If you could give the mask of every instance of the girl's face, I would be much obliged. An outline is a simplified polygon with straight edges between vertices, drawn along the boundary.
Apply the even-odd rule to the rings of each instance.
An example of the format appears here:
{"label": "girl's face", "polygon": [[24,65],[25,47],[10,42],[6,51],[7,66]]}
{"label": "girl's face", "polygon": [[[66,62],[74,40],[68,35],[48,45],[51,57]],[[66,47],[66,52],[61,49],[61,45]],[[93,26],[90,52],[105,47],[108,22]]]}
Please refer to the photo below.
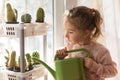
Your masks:
{"label": "girl's face", "polygon": [[78,43],[83,41],[83,33],[72,25],[67,21],[66,20],[64,24],[66,33],[65,36],[68,42],[74,44]]}

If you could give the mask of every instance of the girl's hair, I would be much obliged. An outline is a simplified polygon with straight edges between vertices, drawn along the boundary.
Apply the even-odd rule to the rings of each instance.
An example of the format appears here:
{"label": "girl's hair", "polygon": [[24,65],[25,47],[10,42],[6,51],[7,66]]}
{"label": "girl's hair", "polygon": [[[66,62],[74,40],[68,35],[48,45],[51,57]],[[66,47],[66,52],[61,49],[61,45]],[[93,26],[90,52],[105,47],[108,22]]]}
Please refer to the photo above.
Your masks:
{"label": "girl's hair", "polygon": [[80,30],[89,30],[90,32],[90,36],[89,34],[90,39],[97,39],[101,33],[101,27],[100,26],[102,22],[102,19],[100,14],[98,10],[93,9],[83,6],[77,6],[79,7],[75,7],[71,9],[70,9],[66,17],[67,21],[69,21],[71,24],[72,25],[79,29]]}

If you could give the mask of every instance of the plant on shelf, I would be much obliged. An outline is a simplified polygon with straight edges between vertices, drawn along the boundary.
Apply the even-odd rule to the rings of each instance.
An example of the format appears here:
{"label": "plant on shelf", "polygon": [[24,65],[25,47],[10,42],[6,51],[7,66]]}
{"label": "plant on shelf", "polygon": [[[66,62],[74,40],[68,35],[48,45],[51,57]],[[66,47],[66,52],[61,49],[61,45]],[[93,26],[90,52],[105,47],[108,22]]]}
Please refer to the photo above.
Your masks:
{"label": "plant on shelf", "polygon": [[30,23],[32,18],[30,14],[28,13],[26,13],[21,16],[21,21],[25,23]]}
{"label": "plant on shelf", "polygon": [[6,3],[6,22],[9,23],[17,23],[18,14],[17,9],[13,8],[12,7],[10,3]]}
{"label": "plant on shelf", "polygon": [[31,56],[28,52],[26,55],[27,63],[28,70],[32,70],[33,68],[33,66]]}
{"label": "plant on shelf", "polygon": [[44,22],[45,13],[43,8],[39,7],[36,14],[36,22]]}
{"label": "plant on shelf", "polygon": [[32,53],[32,61],[34,62],[31,62],[35,65],[40,63],[38,61],[33,59],[34,58],[38,59],[39,61],[40,59],[40,57],[39,52],[35,51]]}
{"label": "plant on shelf", "polygon": [[16,65],[16,51],[14,51],[10,52],[12,53],[8,52],[8,50],[6,50],[8,54],[8,56],[5,56],[6,61],[7,59],[6,65],[7,69],[12,70],[13,70]]}
{"label": "plant on shelf", "polygon": [[[16,59],[16,51],[13,50],[12,52],[10,52],[6,48],[7,56],[5,56],[5,59],[6,59],[6,67],[8,70],[10,70],[10,71],[14,71],[14,72],[20,72],[20,56],[18,56],[18,59]],[[30,55],[30,53],[27,53],[25,54],[25,58],[24,58],[25,60],[24,60],[25,62],[24,63],[25,63],[25,68],[24,67],[25,71],[29,71],[32,70],[34,67],[36,67],[36,65],[39,65],[40,63],[37,62],[36,60],[32,60],[32,58],[36,58],[40,60],[40,55],[39,52],[35,51],[32,53],[32,56]],[[17,61],[16,61],[17,60]]]}
{"label": "plant on shelf", "polygon": [[9,57],[10,53],[7,49],[5,49],[7,53],[7,56],[4,56],[6,60],[6,66],[8,66]]}

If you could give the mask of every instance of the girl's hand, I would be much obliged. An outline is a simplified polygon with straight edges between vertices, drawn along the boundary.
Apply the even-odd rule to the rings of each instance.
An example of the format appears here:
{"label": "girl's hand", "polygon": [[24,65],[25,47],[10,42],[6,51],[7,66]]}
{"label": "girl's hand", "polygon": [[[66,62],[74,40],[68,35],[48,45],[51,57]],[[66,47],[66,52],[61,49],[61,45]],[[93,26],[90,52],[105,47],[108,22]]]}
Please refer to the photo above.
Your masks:
{"label": "girl's hand", "polygon": [[58,54],[58,58],[61,59],[62,59],[66,56],[68,55],[66,51],[67,51],[67,50],[66,46],[65,48],[57,50],[56,53]]}
{"label": "girl's hand", "polygon": [[89,69],[90,68],[92,67],[93,61],[91,58],[85,57],[84,59],[84,63],[85,67]]}

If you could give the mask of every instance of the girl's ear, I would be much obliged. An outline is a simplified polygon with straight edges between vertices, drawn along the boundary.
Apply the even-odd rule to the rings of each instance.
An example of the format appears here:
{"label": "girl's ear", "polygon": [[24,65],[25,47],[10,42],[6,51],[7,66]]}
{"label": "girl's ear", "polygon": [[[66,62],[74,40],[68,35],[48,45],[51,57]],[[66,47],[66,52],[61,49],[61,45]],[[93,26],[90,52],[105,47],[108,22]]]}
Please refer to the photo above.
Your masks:
{"label": "girl's ear", "polygon": [[91,31],[87,30],[84,32],[84,38],[86,39],[90,38],[91,33],[89,32]]}

